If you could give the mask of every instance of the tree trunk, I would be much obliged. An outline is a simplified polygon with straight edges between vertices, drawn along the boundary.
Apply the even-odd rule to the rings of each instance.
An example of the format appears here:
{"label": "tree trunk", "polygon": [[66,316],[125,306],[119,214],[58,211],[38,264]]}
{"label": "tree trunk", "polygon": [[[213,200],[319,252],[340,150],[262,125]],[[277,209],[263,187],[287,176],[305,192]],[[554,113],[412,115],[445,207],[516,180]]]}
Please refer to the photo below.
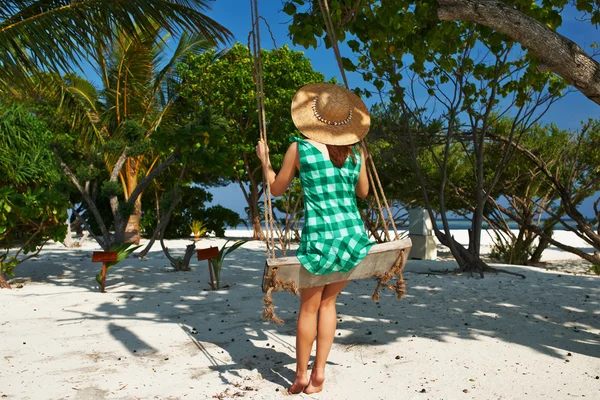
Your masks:
{"label": "tree trunk", "polygon": [[[123,241],[127,243],[139,244],[141,238],[139,226],[141,218],[141,200],[142,194],[140,193],[139,197],[135,200],[132,213],[129,215],[125,229]],[[127,188],[123,188],[127,191],[127,199],[129,199],[135,189],[138,185],[139,161],[133,158],[128,158],[125,167]]]}
{"label": "tree trunk", "polygon": [[140,223],[142,210],[141,199],[142,195],[140,195],[134,204],[134,208],[133,213],[129,216],[125,231],[124,241],[127,243],[139,244],[141,239],[140,228]]}
{"label": "tree trunk", "polygon": [[[258,206],[259,197],[257,189],[254,185],[251,185],[250,190],[250,203],[249,205],[250,215],[253,231],[253,240],[265,240],[265,236],[262,227],[259,209]],[[263,212],[267,213],[266,208]],[[263,206],[266,207],[266,205]]]}
{"label": "tree trunk", "polygon": [[506,35],[521,44],[542,61],[542,70],[553,72],[563,78],[596,104],[600,104],[600,64],[591,57],[577,44],[556,32],[544,24],[500,1],[494,0],[438,0],[438,17],[442,20],[450,20],[471,21],[488,27]]}
{"label": "tree trunk", "polygon": [[0,289],[2,288],[7,289],[11,289],[11,287],[1,270],[0,271]]}
{"label": "tree trunk", "polygon": [[[163,216],[158,216],[158,223],[152,236],[150,240],[141,253],[140,251],[139,257],[142,258],[146,256],[152,247],[154,243],[158,237],[164,235],[164,232],[171,219],[172,213],[181,200],[178,189],[176,189],[173,201]],[[183,174],[183,170],[177,183],[179,186]],[[158,205],[157,210],[158,212]]]}
{"label": "tree trunk", "polygon": [[190,267],[189,265],[192,257],[196,248],[194,243],[191,244],[186,246],[186,250],[183,259],[180,264],[180,267],[179,265],[181,271],[190,271]]}
{"label": "tree trunk", "polygon": [[[539,263],[541,260],[542,255],[543,251],[549,247],[550,243],[547,239],[543,237],[539,237],[539,242],[536,248],[528,261],[528,264],[532,264]],[[552,230],[550,230],[549,235],[552,235]]]}

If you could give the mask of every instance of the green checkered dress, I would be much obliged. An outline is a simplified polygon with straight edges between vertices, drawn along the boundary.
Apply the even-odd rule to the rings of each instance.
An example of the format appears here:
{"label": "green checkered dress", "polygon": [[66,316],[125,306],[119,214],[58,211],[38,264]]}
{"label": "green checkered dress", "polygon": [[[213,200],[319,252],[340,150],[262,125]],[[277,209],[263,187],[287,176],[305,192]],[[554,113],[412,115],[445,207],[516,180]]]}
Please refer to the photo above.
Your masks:
{"label": "green checkered dress", "polygon": [[312,144],[300,138],[292,138],[298,145],[300,160],[300,176],[305,202],[305,221],[297,256],[301,264],[312,274],[328,274],[334,272],[348,272],[362,261],[374,243],[369,240],[357,207],[355,190],[360,172],[362,159],[358,150],[354,149],[356,162],[349,156],[342,168],[338,168]]}

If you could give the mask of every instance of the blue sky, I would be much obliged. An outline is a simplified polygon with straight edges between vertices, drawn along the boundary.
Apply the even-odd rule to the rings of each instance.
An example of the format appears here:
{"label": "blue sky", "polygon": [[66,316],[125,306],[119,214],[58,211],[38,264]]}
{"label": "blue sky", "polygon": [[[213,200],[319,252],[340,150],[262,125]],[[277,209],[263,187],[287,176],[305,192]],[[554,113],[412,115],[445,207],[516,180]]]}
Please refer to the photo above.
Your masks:
{"label": "blue sky", "polygon": [[[304,52],[311,61],[314,69],[325,74],[326,78],[336,77],[338,81],[342,81],[332,49],[326,49],[322,43],[317,49],[306,49],[293,45],[288,37],[288,28],[291,18],[282,12],[282,0],[259,0],[259,12],[267,21],[272,31],[277,46],[289,45],[293,49]],[[582,120],[590,118],[598,118],[600,109],[597,105],[578,92],[574,92],[555,104],[543,118],[544,122],[553,122],[566,129],[575,129],[579,127]],[[250,5],[250,0],[217,0],[210,3],[213,9],[207,14],[215,20],[229,29],[234,35],[234,41],[238,41],[247,45],[249,32],[251,28]],[[577,11],[571,10],[563,13],[563,25],[558,31],[588,51],[598,36],[598,31],[588,23],[583,23],[576,20]],[[237,212],[243,217],[245,204],[241,191],[237,184],[211,190],[214,196],[213,204],[220,204]],[[275,47],[264,23],[261,23],[261,30],[262,47],[270,49]],[[350,73],[348,76],[350,87],[368,87],[358,73]],[[582,210],[587,216],[591,215],[592,201],[585,202]],[[347,47],[342,45],[341,50],[344,56],[352,58],[352,54]],[[92,71],[86,67],[85,74],[94,81],[98,81]]]}

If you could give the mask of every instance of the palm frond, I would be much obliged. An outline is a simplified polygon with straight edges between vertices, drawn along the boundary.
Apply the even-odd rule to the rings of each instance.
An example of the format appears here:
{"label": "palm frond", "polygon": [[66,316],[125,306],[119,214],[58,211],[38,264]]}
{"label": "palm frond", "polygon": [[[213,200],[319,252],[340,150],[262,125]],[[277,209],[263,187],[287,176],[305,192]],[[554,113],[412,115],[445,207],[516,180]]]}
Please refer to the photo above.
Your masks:
{"label": "palm frond", "polygon": [[139,1],[83,0],[76,1],[68,0],[13,0],[0,2],[0,80],[7,82],[17,82],[27,76],[23,71],[33,71],[39,68],[43,71],[67,71],[79,66],[81,60],[95,56],[94,46],[99,40],[106,39],[111,40],[115,32],[122,32],[135,38],[141,34],[147,36],[159,26],[172,33],[189,32],[203,36],[213,43],[224,42],[231,37],[230,32],[204,14],[208,8],[208,0],[147,0]]}
{"label": "palm frond", "polygon": [[[179,83],[176,77],[176,66],[191,54],[199,54],[215,48],[212,42],[206,40],[203,35],[191,35],[183,32],[169,61],[155,74],[152,92],[153,100],[158,103],[162,110],[155,122],[154,129],[159,125],[156,122],[160,123],[170,108],[177,94],[176,87]],[[149,116],[152,111],[151,104],[149,101],[148,106],[142,120],[145,121]],[[164,49],[161,46],[156,48],[157,54],[162,54]]]}

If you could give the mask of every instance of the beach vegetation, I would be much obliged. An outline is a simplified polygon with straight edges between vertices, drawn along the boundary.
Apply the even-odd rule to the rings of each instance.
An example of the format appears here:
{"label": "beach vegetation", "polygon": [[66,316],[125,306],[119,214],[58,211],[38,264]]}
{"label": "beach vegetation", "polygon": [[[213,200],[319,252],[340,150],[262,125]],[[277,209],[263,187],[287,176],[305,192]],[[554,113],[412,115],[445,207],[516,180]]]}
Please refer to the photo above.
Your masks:
{"label": "beach vegetation", "polygon": [[176,36],[186,31],[192,37],[201,36],[214,45],[227,41],[232,35],[228,30],[206,15],[210,2],[206,0],[175,1],[171,0],[146,0],[119,2],[112,0],[80,0],[76,1],[64,0],[50,1],[36,0],[0,1],[0,91],[19,96],[15,88],[34,87],[39,83],[33,77],[48,71],[57,73],[81,68],[84,64],[84,60],[94,60],[98,54],[99,46],[104,46],[117,40],[119,36],[130,37],[144,41],[159,26],[165,32]]}
{"label": "beach vegetation", "polygon": [[[175,43],[175,50],[171,51],[167,45],[168,37],[161,36],[159,29],[155,29],[141,40],[123,33],[113,43],[99,42],[94,62],[101,75],[102,88],[98,89],[83,79],[70,75],[62,79],[53,76],[49,78],[56,82],[56,91],[46,90],[43,94],[46,100],[60,106],[60,117],[67,121],[72,121],[71,131],[79,133],[75,146],[57,146],[55,152],[63,173],[81,196],[88,220],[94,218],[94,225],[88,222],[87,228],[98,227],[91,234],[105,250],[115,244],[130,242],[138,243],[140,239],[140,221],[142,213],[142,195],[149,185],[182,157],[182,148],[191,144],[175,140],[168,132],[175,130],[181,133],[185,128],[172,115],[179,97],[175,66],[186,54],[204,52],[211,44],[202,36],[183,35]],[[98,199],[105,199],[103,206],[109,208],[100,213]],[[156,138],[165,134],[170,140]],[[197,145],[202,147],[204,140],[198,140]],[[97,186],[101,189],[97,194],[93,192]]]}
{"label": "beach vegetation", "polygon": [[120,243],[112,246],[108,251],[112,252],[116,252],[116,261],[109,262],[105,263],[106,268],[99,274],[97,274],[95,278],[100,288],[100,290],[103,294],[105,291],[105,280],[109,270],[124,260],[136,250],[142,246],[138,245],[134,245],[133,243]]}
{"label": "beach vegetation", "polygon": [[51,148],[53,134],[44,123],[22,108],[14,106],[7,107],[3,106],[0,109],[0,287],[10,287],[5,276],[13,276],[15,268],[20,264],[38,255],[46,243],[50,240],[59,242],[64,239],[67,231],[66,222],[68,217],[67,210],[69,206],[68,198],[65,194],[65,183],[56,164]]}
{"label": "beach vegetation", "polygon": [[[379,96],[393,126],[391,132],[402,154],[411,161],[422,200],[432,219],[440,217],[443,227],[432,226],[437,239],[449,248],[459,265],[459,271],[480,274],[493,270],[481,258],[481,235],[489,200],[498,184],[504,169],[512,160],[516,150],[505,147],[494,165],[488,162],[490,138],[487,133],[503,118],[510,118],[509,139],[518,142],[536,124],[548,108],[565,94],[566,83],[555,75],[541,72],[535,59],[526,55],[514,41],[485,27],[468,22],[438,21],[436,2],[381,2],[369,0],[350,7],[341,1],[331,1],[330,6],[337,37],[340,41],[351,35],[347,43],[354,56],[342,59],[346,70],[359,73],[368,84],[361,92],[366,97]],[[316,46],[316,38],[323,37],[328,47],[332,40],[322,29],[322,16],[303,1],[293,0],[295,7],[288,8],[293,21],[289,29],[293,42],[307,47]],[[461,202],[460,209],[470,218],[469,243],[466,247],[454,240],[450,231],[448,202],[451,197]],[[540,14],[542,22],[556,24],[553,15]],[[464,161],[469,167],[456,170],[453,165]]]}
{"label": "beach vegetation", "polygon": [[194,237],[195,242],[198,242],[199,239],[206,234],[208,230],[206,226],[204,221],[198,220],[193,220],[191,224],[189,225],[191,232]]}
{"label": "beach vegetation", "polygon": [[[264,239],[258,203],[264,189],[261,164],[255,153],[255,146],[259,139],[257,102],[253,69],[254,61],[247,46],[237,43],[224,54],[214,50],[199,54],[190,55],[178,66],[178,73],[183,82],[183,96],[190,102],[202,107],[211,106],[216,113],[227,119],[230,129],[227,137],[228,149],[227,164],[233,167],[231,174],[222,176],[228,181],[239,185],[246,201],[249,212],[249,221],[252,227],[254,239]],[[292,99],[298,88],[310,83],[324,82],[325,78],[321,73],[314,71],[308,58],[302,53],[284,46],[271,50],[262,50],[266,120],[269,121],[267,131],[272,163],[276,170],[280,167],[285,150],[289,145],[289,138],[298,134],[292,121],[289,109]]]}
{"label": "beach vegetation", "polygon": [[[560,131],[551,127],[547,128],[550,134],[544,141],[538,138],[532,143],[517,143],[498,137],[496,139],[518,151],[521,169],[534,175],[535,184],[541,188],[537,197],[526,198],[512,197],[523,207],[535,207],[546,217],[542,226],[519,212],[519,208],[496,205],[501,212],[518,223],[523,229],[527,229],[539,236],[540,241],[553,245],[563,250],[577,255],[593,264],[600,264],[600,120],[584,121],[580,129],[572,132]],[[553,237],[547,229],[556,225],[574,234],[592,248],[594,252],[586,251],[563,242]],[[583,216],[580,205],[587,199],[593,201],[593,214],[591,218]]]}
{"label": "beach vegetation", "polygon": [[216,290],[220,289],[221,273],[224,261],[226,256],[240,247],[249,240],[241,240],[235,241],[232,245],[228,246],[227,245],[231,240],[227,240],[219,250],[219,256],[211,259],[214,277],[216,285]]}

